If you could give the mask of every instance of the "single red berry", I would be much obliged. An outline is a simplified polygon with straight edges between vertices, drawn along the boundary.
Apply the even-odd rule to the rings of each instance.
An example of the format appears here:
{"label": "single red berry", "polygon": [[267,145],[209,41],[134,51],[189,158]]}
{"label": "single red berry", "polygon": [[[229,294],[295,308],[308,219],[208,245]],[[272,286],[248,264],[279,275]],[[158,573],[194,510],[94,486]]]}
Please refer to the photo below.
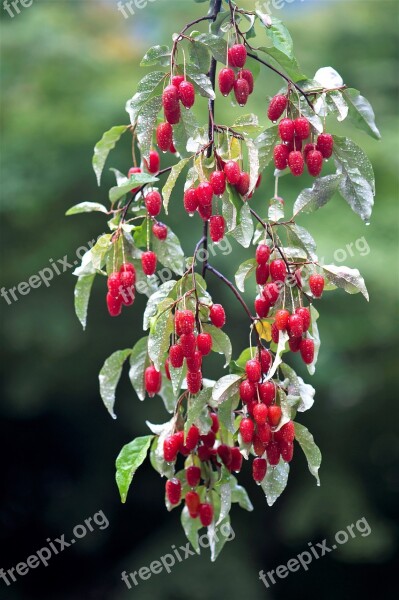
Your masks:
{"label": "single red berry", "polygon": [[169,463],[171,463],[175,461],[180,448],[180,439],[176,435],[172,435],[165,438],[163,445],[163,450],[164,460]]}
{"label": "single red berry", "polygon": [[177,335],[180,336],[183,334],[189,334],[194,331],[195,321],[194,313],[190,310],[177,310],[175,314],[175,326]]}
{"label": "single red berry", "polygon": [[257,248],[255,258],[256,256],[256,262],[259,264],[266,264],[268,261],[270,257],[270,249],[268,245],[264,244],[260,244]]}
{"label": "single red berry", "polygon": [[208,333],[202,333],[197,336],[197,347],[200,353],[204,356],[208,355],[210,352],[212,348],[212,336]]}
{"label": "single red berry", "polygon": [[180,338],[180,342],[183,354],[186,358],[193,355],[195,353],[196,345],[196,336],[192,333],[188,333],[190,334],[182,334]]}
{"label": "single red berry", "polygon": [[211,456],[211,451],[209,447],[204,445],[198,448],[198,457],[201,462],[204,462],[210,460]]}
{"label": "single red berry", "polygon": [[261,367],[260,362],[256,359],[251,359],[249,360],[248,360],[245,366],[245,371],[249,381],[254,383],[258,382],[261,376]]}
{"label": "single red berry", "polygon": [[222,196],[224,194],[226,187],[226,179],[225,175],[223,171],[214,171],[210,176],[210,183],[213,189],[213,193],[218,196]]}
{"label": "single red berry", "polygon": [[232,90],[234,86],[235,79],[235,75],[234,71],[230,68],[223,68],[220,72],[218,77],[219,89],[223,96],[228,96]]}
{"label": "single red berry", "polygon": [[318,136],[317,141],[317,150],[321,152],[323,158],[327,159],[331,157],[333,151],[334,143],[333,136],[329,134],[323,133]]}
{"label": "single red berry", "polygon": [[310,152],[316,150],[316,144],[312,143],[308,143],[304,146],[303,153],[303,154],[305,162],[307,162],[307,157]]}
{"label": "single red berry", "polygon": [[172,125],[178,123],[180,118],[179,93],[177,89],[174,85],[168,85],[164,90],[162,96],[162,101],[166,120]]}
{"label": "single red berry", "polygon": [[265,424],[267,419],[268,411],[268,410],[267,406],[263,403],[258,403],[254,408],[253,413],[255,422],[259,425]]}
{"label": "single red berry", "polygon": [[231,459],[230,470],[237,473],[240,472],[242,466],[243,458],[239,448],[237,447],[232,447],[231,450],[231,454],[232,458]]}
{"label": "single red berry", "polygon": [[213,325],[218,328],[222,328],[226,322],[226,318],[224,309],[222,305],[220,304],[213,304],[210,310],[210,319]]}
{"label": "single red berry", "polygon": [[187,433],[185,444],[185,445],[189,451],[194,450],[198,443],[199,442],[200,434],[198,427],[195,425],[191,425]]}
{"label": "single red berry", "polygon": [[302,318],[303,326],[303,330],[305,333],[309,329],[311,321],[311,317],[309,309],[305,307],[298,307],[295,312]]}
{"label": "single red berry", "polygon": [[243,196],[247,195],[249,190],[250,184],[250,177],[248,173],[246,172],[241,172],[239,181],[238,182],[235,187],[240,195]]}
{"label": "single red berry", "polygon": [[212,215],[212,204],[204,206],[202,205],[198,205],[198,212],[203,221],[209,221]]}
{"label": "single red berry", "polygon": [[253,92],[254,88],[254,78],[252,72],[248,69],[243,69],[239,72],[238,76],[246,80],[248,84],[249,88],[249,92],[250,96]]}
{"label": "single red berry", "polygon": [[282,141],[289,142],[294,140],[294,136],[295,132],[294,127],[294,123],[291,119],[287,118],[285,118],[280,121],[278,128],[279,132],[279,135]]}
{"label": "single red berry", "polygon": [[304,140],[308,138],[310,135],[310,124],[308,120],[304,117],[299,117],[294,120],[294,124],[295,134],[300,140]]}
{"label": "single red berry", "polygon": [[[265,446],[271,441],[272,437],[272,432],[270,427],[268,423],[261,423],[263,424],[258,424],[257,429],[258,436],[259,438]],[[262,404],[261,406],[266,406]]]}
{"label": "single red berry", "polygon": [[310,151],[307,156],[307,165],[308,171],[311,176],[316,177],[321,173],[323,164],[323,157],[320,151],[316,150],[314,151]]}
{"label": "single red berry", "polygon": [[150,150],[148,161],[146,158],[145,161],[146,165],[149,173],[154,174],[158,173],[160,168],[160,157],[157,151],[152,150],[151,152]]}
{"label": "single red berry", "polygon": [[120,296],[115,296],[108,292],[106,298],[107,307],[109,312],[110,316],[115,317],[120,315],[122,310],[122,297]]}
{"label": "single red berry", "polygon": [[213,189],[210,183],[204,182],[198,186],[197,190],[197,194],[198,202],[199,206],[208,206],[212,204],[213,194]]}
{"label": "single red berry", "polygon": [[277,426],[280,422],[282,414],[282,411],[280,407],[275,405],[271,405],[273,406],[269,406],[268,419],[269,424],[273,427]]}
{"label": "single red berry", "polygon": [[199,516],[202,526],[207,527],[212,524],[213,516],[213,508],[211,504],[207,503],[201,503],[199,509]]}
{"label": "single red berry", "polygon": [[311,339],[306,338],[301,340],[299,348],[301,355],[303,362],[308,365],[312,363],[314,359],[314,341]]}
{"label": "single red berry", "polygon": [[[138,167],[132,167],[128,172],[128,178],[135,174],[142,173],[142,169]],[[131,190],[132,194],[136,194],[139,191],[140,187],[139,185],[138,187],[136,187]]]}
{"label": "single red berry", "polygon": [[254,384],[248,380],[243,380],[245,381],[242,381],[239,387],[239,392],[241,400],[245,403],[246,403],[253,399],[255,395],[256,390]]}
{"label": "single red berry", "polygon": [[288,165],[291,171],[291,172],[294,176],[298,176],[302,175],[304,168],[304,160],[302,155],[300,151],[292,151],[294,152],[290,152],[288,159]]}
{"label": "single red berry", "polygon": [[136,277],[134,272],[129,271],[124,272],[120,273],[120,278],[121,292],[122,300],[124,305],[129,306],[133,304],[135,297],[135,281]]}
{"label": "single red berry", "polygon": [[255,435],[254,433],[253,444],[253,450],[256,455],[256,456],[260,457],[264,454],[266,447],[264,443],[262,441],[257,433]]}
{"label": "single red berry", "polygon": [[173,141],[172,141],[169,148],[169,152],[175,154],[176,154],[177,151],[173,143]]}
{"label": "single red berry", "polygon": [[254,422],[249,418],[243,418],[240,423],[239,432],[240,430],[241,437],[244,444],[248,444],[252,442],[253,437],[254,433]]}
{"label": "single red berry", "polygon": [[136,276],[136,272],[135,268],[133,264],[128,262],[124,262],[126,263],[122,263],[121,268],[120,266],[119,272],[122,273],[128,271],[133,273],[135,278]]}
{"label": "single red berry", "polygon": [[[267,317],[270,309],[270,305],[268,301],[263,297],[260,297],[255,299],[255,304],[254,302],[255,310],[256,314],[262,319]],[[257,280],[258,278],[258,273],[257,275]]]}
{"label": "single red berry", "polygon": [[275,95],[272,99],[269,105],[268,110],[268,117],[271,121],[276,122],[282,115],[287,107],[288,101],[287,97],[283,95]]}
{"label": "single red berry", "polygon": [[224,168],[224,172],[226,176],[228,182],[233,185],[236,185],[239,181],[241,173],[240,168],[237,162],[230,160],[225,163]]}
{"label": "single red berry", "polygon": [[213,242],[216,243],[220,242],[223,239],[225,231],[225,221],[223,216],[219,215],[215,215],[210,217],[209,224],[209,228],[210,236]]}
{"label": "single red berry", "polygon": [[279,144],[274,147],[273,154],[275,167],[280,170],[284,170],[288,164],[288,160],[290,152],[287,146],[283,144]]}
{"label": "single red berry", "polygon": [[173,141],[173,130],[171,125],[167,122],[163,123],[160,123],[157,128],[156,132],[156,136],[157,144],[161,151],[165,152],[168,151]]}
{"label": "single red berry", "polygon": [[277,259],[270,262],[270,272],[271,278],[275,281],[284,281],[287,275],[287,268],[285,262],[281,259]]}
{"label": "single red berry", "polygon": [[194,491],[188,491],[185,497],[185,503],[189,512],[191,518],[195,518],[199,516],[200,498],[198,494]]}
{"label": "single red berry", "polygon": [[173,368],[181,368],[183,364],[184,358],[184,357],[181,345],[177,344],[175,344],[171,346],[169,350],[169,354],[170,362]]}
{"label": "single red berry", "polygon": [[202,373],[199,371],[195,373],[191,372],[187,372],[187,385],[188,391],[192,394],[196,394],[200,391],[202,384]]}
{"label": "single red berry", "polygon": [[279,443],[279,447],[282,459],[288,463],[293,459],[294,445],[292,441],[290,442],[283,442]]}
{"label": "single red berry", "polygon": [[220,427],[218,416],[214,413],[210,413],[210,416],[212,420],[212,424],[211,429],[215,434],[219,431],[219,427]]}
{"label": "single red berry", "polygon": [[314,274],[309,277],[309,283],[310,289],[314,297],[318,298],[321,297],[322,293],[323,293],[324,287],[325,282],[323,277],[319,274]]}
{"label": "single red berry", "polygon": [[289,340],[289,345],[290,351],[295,353],[299,351],[301,340],[302,342],[302,337],[290,337]]}
{"label": "single red berry", "polygon": [[186,467],[185,473],[187,482],[190,487],[195,487],[199,484],[201,477],[201,469],[197,466],[191,466],[187,468]]}
{"label": "single red berry", "polygon": [[275,324],[278,330],[282,331],[287,329],[288,322],[290,317],[290,315],[289,311],[282,309],[284,310],[278,310],[275,315]]}
{"label": "single red berry", "polygon": [[168,232],[167,226],[161,223],[158,222],[153,224],[152,230],[153,234],[158,240],[163,241],[167,238]]}
{"label": "single red berry", "polygon": [[170,361],[168,357],[165,362],[164,369],[165,367],[165,374],[167,378],[170,382],[171,378],[170,369]]}
{"label": "single red berry", "polygon": [[107,284],[108,290],[111,295],[116,298],[120,295],[121,287],[121,283],[120,272],[114,272],[109,275],[107,280]]}
{"label": "single red berry", "polygon": [[162,205],[162,197],[158,191],[152,191],[147,194],[145,198],[145,205],[149,215],[155,218],[160,213]]}
{"label": "single red berry", "polygon": [[274,281],[273,283],[269,283],[264,286],[263,291],[263,295],[268,302],[272,306],[276,303],[279,297],[280,293],[280,289],[278,285]]}
{"label": "single red berry", "polygon": [[151,251],[145,251],[147,252],[143,252],[141,259],[142,268],[145,275],[150,276],[154,274],[156,269],[157,259],[157,257],[155,253]]}
{"label": "single red berry", "polygon": [[190,372],[195,373],[201,370],[202,362],[202,355],[198,350],[196,351],[195,351],[193,355],[187,357],[186,361],[188,370]]}
{"label": "single red berry", "polygon": [[197,190],[193,188],[189,188],[184,194],[184,207],[186,211],[190,214],[192,214],[197,210],[198,206],[198,201]]}
{"label": "single red berry", "polygon": [[260,354],[260,358],[261,368],[263,374],[267,374],[269,370],[272,363],[272,357],[271,353],[267,350],[263,348],[262,349]]}
{"label": "single red berry", "polygon": [[208,448],[212,448],[214,446],[216,438],[215,432],[211,429],[206,435],[201,435],[200,438],[202,441]]}
{"label": "single red berry", "polygon": [[153,397],[158,394],[161,388],[162,380],[162,376],[160,372],[156,370],[156,368],[152,365],[147,367],[144,374],[145,384],[145,388],[149,396]]}
{"label": "single red berry", "polygon": [[271,329],[271,333],[272,341],[276,344],[278,343],[279,337],[279,332],[275,324],[276,323],[273,323]]}
{"label": "single red berry", "polygon": [[290,316],[289,315],[288,324],[288,329],[290,337],[301,337],[303,333],[303,321],[301,316],[296,313]]}
{"label": "single red berry", "polygon": [[221,444],[217,449],[217,453],[220,458],[225,466],[228,468],[230,467],[232,458],[231,449],[228,445],[224,444]]}
{"label": "single red berry", "polygon": [[301,269],[299,268],[297,269],[296,269],[294,274],[295,278],[296,284],[300,289],[302,288],[302,284]]}
{"label": "single red berry", "polygon": [[295,429],[294,424],[292,420],[290,420],[290,421],[283,425],[280,430],[274,433],[274,439],[280,443],[283,442],[291,442],[294,440],[295,436]]}
{"label": "single red berry", "polygon": [[193,84],[187,81],[183,81],[180,85],[178,91],[179,96],[180,100],[185,108],[188,109],[194,105],[195,101],[195,90]]}
{"label": "single red berry", "polygon": [[280,448],[278,443],[274,441],[267,445],[266,452],[269,464],[272,466],[276,466],[279,462],[280,458]]}
{"label": "single red berry", "polygon": [[265,285],[269,277],[269,264],[265,263],[267,264],[258,264],[256,268],[256,283],[259,285]]}
{"label": "single red berry", "polygon": [[270,407],[273,403],[275,399],[276,393],[276,385],[270,380],[263,383],[259,384],[258,388],[259,394],[260,399],[265,405]]}
{"label": "single red berry", "polygon": [[242,44],[234,44],[228,51],[228,61],[231,66],[241,68],[245,65],[247,57],[247,52],[245,46]]}
{"label": "single red berry", "polygon": [[266,459],[260,458],[258,457],[253,460],[252,467],[252,472],[254,481],[259,482],[261,482],[264,478],[266,474],[267,468],[267,463]]}
{"label": "single red berry", "polygon": [[168,500],[172,505],[176,505],[180,502],[181,496],[181,484],[180,480],[176,478],[172,478],[166,482],[166,495]]}
{"label": "single red berry", "polygon": [[249,94],[249,85],[247,81],[243,78],[238,78],[234,83],[234,91],[235,97],[240,107],[245,106],[248,100]]}
{"label": "single red berry", "polygon": [[178,90],[180,85],[184,80],[184,76],[180,75],[176,75],[172,77],[172,85],[174,85]]}

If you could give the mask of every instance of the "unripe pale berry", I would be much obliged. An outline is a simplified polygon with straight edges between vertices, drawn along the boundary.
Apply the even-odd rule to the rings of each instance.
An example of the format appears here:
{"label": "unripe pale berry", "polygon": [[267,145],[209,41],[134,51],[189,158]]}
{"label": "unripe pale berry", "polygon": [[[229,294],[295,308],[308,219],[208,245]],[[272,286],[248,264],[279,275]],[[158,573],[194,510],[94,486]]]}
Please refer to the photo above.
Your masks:
{"label": "unripe pale berry", "polygon": [[209,224],[209,228],[210,236],[213,242],[216,243],[220,242],[223,239],[225,231],[225,221],[223,216],[219,215],[215,215],[210,217]]}
{"label": "unripe pale berry", "polygon": [[276,394],[276,388],[275,384],[271,381],[267,381],[258,385],[259,396],[261,400],[265,405],[270,407],[274,401]]}
{"label": "unripe pale berry", "polygon": [[212,348],[212,338],[210,334],[208,333],[202,333],[197,336],[197,347],[200,353],[204,356],[208,355],[210,352]]}
{"label": "unripe pale berry", "polygon": [[245,369],[245,371],[249,381],[253,383],[254,383],[258,382],[261,376],[261,367],[260,362],[256,359],[251,359],[246,362]]}
{"label": "unripe pale berry", "polygon": [[186,211],[190,214],[194,213],[197,210],[198,206],[198,201],[197,190],[193,188],[189,188],[191,189],[186,190],[184,194],[184,207]]}
{"label": "unripe pale berry", "polygon": [[236,185],[239,181],[241,173],[239,165],[234,161],[231,160],[226,162],[224,166],[224,172],[226,176],[228,182],[233,185]]}
{"label": "unripe pale berry", "polygon": [[249,88],[249,94],[252,94],[254,89],[254,78],[252,72],[248,69],[243,69],[240,71],[238,76],[246,80],[248,84]]}
{"label": "unripe pale berry", "polygon": [[268,409],[266,405],[263,403],[259,403],[254,407],[253,414],[255,422],[259,425],[267,423],[266,422],[268,413]]}
{"label": "unripe pale berry", "polygon": [[210,183],[206,182],[201,182],[196,191],[198,200],[199,206],[208,206],[212,204],[213,194],[213,189]]}
{"label": "unripe pale berry", "polygon": [[184,309],[186,310],[177,310],[175,314],[175,326],[177,335],[180,336],[183,334],[189,334],[193,332],[195,323],[195,319],[193,311]]}
{"label": "unripe pale berry", "polygon": [[241,68],[245,65],[247,57],[247,52],[245,46],[242,44],[234,44],[228,51],[228,61],[231,66]]}
{"label": "unripe pale berry", "polygon": [[269,119],[275,123],[282,115],[287,107],[288,101],[287,97],[283,95],[275,95],[272,99],[269,105],[267,114]]}
{"label": "unripe pale berry", "polygon": [[289,142],[293,141],[294,139],[295,132],[294,127],[294,123],[291,119],[287,118],[285,118],[280,121],[278,128],[279,132],[279,135],[282,141]]}
{"label": "unripe pale berry", "polygon": [[246,172],[241,172],[239,180],[237,184],[236,183],[236,188],[238,192],[241,196],[245,196],[248,193],[250,185],[250,177],[248,173]]}
{"label": "unripe pale berry", "polygon": [[202,373],[199,371],[194,373],[192,372],[188,372],[187,375],[187,385],[188,391],[192,394],[196,394],[200,391],[202,384]]}
{"label": "unripe pale berry", "polygon": [[191,518],[195,518],[198,517],[199,513],[200,502],[200,498],[197,492],[193,491],[188,491],[185,497],[185,503],[186,505]]}
{"label": "unripe pale berry", "polygon": [[197,466],[189,466],[185,471],[186,478],[187,482],[190,487],[195,487],[199,484],[201,477],[201,469]]}
{"label": "unripe pale berry", "polygon": [[160,168],[160,157],[157,151],[152,150],[151,152],[150,150],[148,161],[146,158],[145,161],[146,165],[149,173],[154,174],[158,173]]}
{"label": "unripe pale berry", "polygon": [[287,329],[288,322],[290,317],[290,315],[289,311],[285,310],[278,310],[275,315],[275,324],[277,328],[277,329],[282,331]]}
{"label": "unripe pale berry", "polygon": [[308,171],[311,176],[316,177],[321,173],[323,164],[323,157],[320,151],[316,150],[309,152],[307,156],[307,167]]}
{"label": "unripe pale berry", "polygon": [[308,138],[310,134],[310,124],[308,120],[304,117],[298,117],[298,118],[294,120],[294,124],[295,134],[300,140],[304,140]]}
{"label": "unripe pale berry", "polygon": [[239,429],[243,443],[247,444],[251,443],[253,438],[254,432],[254,422],[249,418],[243,418],[240,423],[240,425]]}
{"label": "unripe pale berry", "polygon": [[271,405],[273,406],[269,406],[268,415],[268,420],[269,424],[273,427],[277,426],[280,422],[282,414],[282,411],[280,407],[275,405]]}
{"label": "unripe pale berry", "polygon": [[116,297],[109,292],[108,291],[106,298],[106,300],[108,311],[111,317],[115,317],[120,315],[122,310],[122,300],[121,296],[116,296]]}
{"label": "unripe pale berry", "polygon": [[162,205],[162,197],[158,191],[152,191],[147,194],[145,198],[145,205],[149,215],[155,218],[160,213]]}
{"label": "unripe pale berry", "polygon": [[178,92],[180,100],[185,108],[189,109],[194,105],[195,101],[195,90],[193,84],[187,81],[184,81],[179,85]]}
{"label": "unripe pale berry", "polygon": [[332,135],[324,133],[318,136],[317,141],[317,150],[319,150],[323,156],[323,158],[327,159],[331,157],[333,151],[334,141]]}
{"label": "unripe pale berry", "polygon": [[230,68],[223,68],[220,72],[218,77],[219,89],[223,96],[227,96],[232,90],[234,86],[235,80],[235,75],[234,71]]}
{"label": "unripe pale berry", "polygon": [[268,261],[270,257],[270,247],[265,244],[261,244],[257,247],[255,256],[257,264],[266,264]]}
{"label": "unripe pale berry", "polygon": [[239,387],[239,392],[241,400],[245,403],[246,403],[253,399],[255,395],[256,389],[253,383],[248,380],[243,380],[245,381],[242,381]]}
{"label": "unripe pale berry", "polygon": [[310,289],[314,297],[318,298],[322,295],[324,288],[324,284],[325,282],[323,277],[319,274],[314,274],[309,277],[309,283]]}
{"label": "unripe pale berry", "polygon": [[275,167],[280,170],[284,170],[288,164],[288,160],[290,152],[287,146],[283,144],[279,144],[274,147],[273,154]]}
{"label": "unripe pale berry", "polygon": [[256,283],[259,285],[265,285],[269,277],[269,266],[266,262],[266,264],[259,264],[257,265],[255,274],[256,276]]}
{"label": "unripe pale berry", "polygon": [[167,121],[166,123],[162,123],[158,125],[156,132],[156,136],[157,144],[161,151],[165,152],[168,151],[173,141],[173,131],[172,126]]}
{"label": "unripe pale berry", "polygon": [[222,196],[224,194],[226,187],[226,179],[225,175],[223,171],[214,171],[210,176],[210,183],[213,189],[213,193],[218,196]]}
{"label": "unripe pale berry", "polygon": [[175,344],[171,346],[169,350],[169,354],[170,362],[173,368],[181,368],[183,364],[184,358],[183,352],[180,344]]}
{"label": "unripe pale berry", "polygon": [[285,262],[281,259],[276,259],[270,262],[270,272],[271,278],[275,281],[284,281],[287,275],[287,268]]}
{"label": "unripe pale berry", "polygon": [[225,312],[223,306],[219,304],[213,304],[210,310],[210,319],[212,323],[215,327],[222,328],[224,325],[226,321]]}
{"label": "unripe pale berry", "polygon": [[145,275],[150,276],[154,274],[156,269],[157,259],[157,257],[155,253],[151,251],[147,251],[143,253],[141,258],[142,268]]}
{"label": "unripe pale berry", "polygon": [[206,527],[210,525],[212,523],[213,517],[213,508],[211,504],[207,503],[201,503],[199,509],[199,516],[202,526]]}
{"label": "unripe pale berry", "polygon": [[303,333],[303,322],[302,318],[299,314],[295,313],[296,314],[290,315],[288,321],[288,325],[289,335],[292,337],[301,337]]}
{"label": "unripe pale berry", "polygon": [[261,482],[264,478],[266,474],[267,468],[267,463],[266,459],[260,458],[258,457],[253,460],[252,467],[252,472],[254,481],[259,482]]}
{"label": "unripe pale berry", "polygon": [[152,229],[153,234],[158,240],[163,241],[167,238],[168,231],[167,226],[161,223],[154,223]]}
{"label": "unripe pale berry", "polygon": [[288,161],[288,165],[291,171],[294,176],[298,176],[302,175],[304,168],[304,160],[301,151],[293,151],[289,153]]}
{"label": "unripe pale berry", "polygon": [[181,498],[181,484],[180,480],[176,478],[172,478],[166,482],[166,494],[168,501],[169,499],[170,504],[175,505],[179,503]]}
{"label": "unripe pale berry", "polygon": [[162,376],[160,372],[156,370],[156,368],[152,365],[147,367],[144,374],[145,388],[149,396],[153,397],[160,391],[162,382]]}
{"label": "unripe pale berry", "polygon": [[249,95],[249,85],[247,81],[243,78],[238,78],[234,83],[234,92],[237,102],[241,107],[246,105]]}
{"label": "unripe pale berry", "polygon": [[314,341],[311,339],[306,338],[301,340],[299,347],[299,348],[303,362],[308,365],[312,363],[314,359]]}
{"label": "unripe pale berry", "polygon": [[187,433],[185,444],[186,448],[191,451],[192,450],[196,447],[199,441],[200,435],[199,428],[195,425],[191,425]]}

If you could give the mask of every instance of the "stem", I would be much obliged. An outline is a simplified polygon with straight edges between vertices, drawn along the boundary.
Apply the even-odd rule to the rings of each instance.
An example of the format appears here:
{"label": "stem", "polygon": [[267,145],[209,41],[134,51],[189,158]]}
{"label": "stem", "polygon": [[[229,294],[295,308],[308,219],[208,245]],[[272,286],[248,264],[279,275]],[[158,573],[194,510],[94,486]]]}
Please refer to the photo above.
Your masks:
{"label": "stem", "polygon": [[243,307],[249,318],[251,322],[255,320],[250,311],[244,300],[238,291],[232,283],[222,274],[211,265],[208,263],[205,268],[210,271],[228,286],[234,294]]}
{"label": "stem", "polygon": [[[150,184],[145,184],[140,187],[136,193],[131,197],[123,208],[122,217],[122,222],[124,222],[126,217],[126,215],[131,205],[137,194],[141,193],[145,187]],[[171,171],[172,167],[167,167],[158,172],[157,176],[159,176],[168,172]]]}

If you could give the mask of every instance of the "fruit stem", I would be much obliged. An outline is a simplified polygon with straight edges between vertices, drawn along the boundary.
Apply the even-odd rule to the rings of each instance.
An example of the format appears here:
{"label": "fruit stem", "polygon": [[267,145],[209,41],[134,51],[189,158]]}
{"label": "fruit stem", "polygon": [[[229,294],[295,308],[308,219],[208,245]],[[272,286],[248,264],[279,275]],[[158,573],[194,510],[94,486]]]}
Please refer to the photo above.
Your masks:
{"label": "fruit stem", "polygon": [[252,315],[249,309],[244,300],[232,282],[228,280],[225,276],[208,263],[207,262],[206,269],[210,271],[228,286],[234,294],[243,307],[252,323],[256,319]]}

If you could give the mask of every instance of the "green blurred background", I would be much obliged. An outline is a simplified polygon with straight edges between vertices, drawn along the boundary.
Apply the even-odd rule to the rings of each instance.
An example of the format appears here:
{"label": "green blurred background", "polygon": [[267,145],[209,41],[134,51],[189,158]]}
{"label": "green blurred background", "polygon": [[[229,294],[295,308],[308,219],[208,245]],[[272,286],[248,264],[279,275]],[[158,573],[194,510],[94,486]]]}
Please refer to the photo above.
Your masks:
{"label": "green blurred background", "polygon": [[[74,279],[70,270],[9,305],[0,297],[2,332],[1,432],[0,567],[10,568],[64,532],[67,538],[73,526],[102,509],[111,523],[105,531],[97,531],[7,588],[0,579],[1,599],[110,600],[140,599],[185,600],[228,598],[370,598],[393,585],[398,556],[399,441],[397,399],[397,329],[398,119],[397,112],[398,2],[383,1],[309,1],[288,3],[272,13],[286,22],[294,38],[296,56],[310,78],[319,67],[330,65],[339,71],[348,85],[360,89],[374,106],[383,139],[379,143],[345,124],[329,123],[332,132],[350,136],[364,148],[374,164],[377,184],[376,207],[368,228],[338,196],[319,212],[301,220],[318,241],[319,255],[330,263],[337,248],[349,254],[344,264],[358,267],[366,279],[371,301],[339,291],[327,294],[319,304],[322,345],[317,372],[312,382],[317,391],[315,406],[300,419],[313,433],[323,453],[322,486],[317,488],[299,451],[294,458],[288,488],[272,509],[267,507],[262,491],[252,483],[247,467],[241,477],[256,508],[251,514],[234,507],[232,517],[236,539],[226,545],[216,564],[211,564],[206,551],[176,566],[170,575],[156,575],[129,592],[119,578],[121,571],[135,571],[185,542],[177,511],[167,515],[163,501],[163,483],[148,465],[136,475],[127,505],[121,506],[114,480],[114,460],[122,445],[146,431],[145,420],[163,423],[167,414],[157,401],[138,402],[124,373],[117,395],[117,421],[111,420],[99,397],[97,375],[105,357],[118,349],[131,346],[140,336],[144,298],[117,320],[108,319],[104,302],[105,282],[99,278],[93,289],[87,331],[83,333],[72,308]],[[167,42],[174,30],[205,12],[206,5],[187,0],[157,0],[125,20],[113,1],[35,1],[12,18],[1,8],[1,285],[8,289],[48,266],[49,259],[75,258],[76,249],[106,230],[103,217],[97,214],[63,218],[68,207],[81,201],[105,201],[113,178],[107,169],[102,188],[98,190],[91,167],[92,146],[110,126],[129,122],[123,107],[145,71],[137,66],[148,46]],[[330,555],[313,563],[309,571],[292,574],[267,591],[258,578],[259,569],[270,570],[308,548],[307,544],[335,534],[365,516],[373,533],[348,542]],[[212,281],[212,295],[229,307],[227,332],[231,334],[236,356],[247,344],[247,325],[229,290]],[[198,218],[181,227],[181,186],[175,190],[170,225],[179,235],[187,255],[201,230]],[[259,78],[247,112],[256,111],[266,126],[266,97],[281,87],[278,77],[266,71]],[[306,176],[299,181],[284,177],[279,191],[290,208],[299,190],[310,183]],[[130,166],[131,152],[126,138],[106,164],[126,172]],[[235,255],[215,261],[232,278],[236,266],[252,253],[234,245]],[[272,194],[271,168],[252,202],[263,213]],[[231,124],[235,112],[223,98],[215,110],[218,119]],[[222,363],[214,360],[207,375],[217,377]],[[359,250],[348,251],[347,245],[361,239]],[[293,362],[304,377],[310,378],[295,358]],[[205,119],[205,102],[197,115]],[[242,0],[241,6],[253,7],[253,2]]]}

